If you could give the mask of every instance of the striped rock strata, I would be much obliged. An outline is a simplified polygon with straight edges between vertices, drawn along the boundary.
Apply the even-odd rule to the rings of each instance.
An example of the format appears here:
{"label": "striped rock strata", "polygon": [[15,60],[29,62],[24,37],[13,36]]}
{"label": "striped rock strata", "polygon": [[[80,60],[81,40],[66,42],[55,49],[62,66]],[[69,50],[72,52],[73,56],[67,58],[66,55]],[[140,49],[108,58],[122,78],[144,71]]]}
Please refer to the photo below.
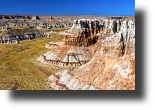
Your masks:
{"label": "striped rock strata", "polygon": [[[43,62],[44,62],[48,59],[52,58],[55,56],[54,52],[57,52],[64,56],[60,64],[64,61],[69,62],[64,66],[74,66],[69,64],[70,60],[75,62],[76,56],[78,52],[78,55],[81,51],[82,59],[90,60],[88,62],[77,69],[72,71],[66,70],[61,71],[55,74],[52,74],[48,79],[50,86],[55,90],[135,90],[135,31],[135,27],[134,21],[130,20],[123,21],[105,20],[103,22],[104,27],[100,29],[98,25],[97,28],[90,28],[89,23],[91,24],[91,22],[87,21],[84,22],[79,20],[74,22],[76,24],[68,31],[73,32],[77,32],[69,35],[71,36],[66,36],[63,43],[51,50],[50,52],[46,53],[45,57],[42,56]],[[87,57],[90,55],[86,52],[89,52],[91,56]],[[82,24],[85,28],[83,30]],[[56,58],[60,59],[60,57],[55,57]],[[88,24],[86,28],[86,24]],[[87,51],[83,51],[83,49]],[[68,54],[64,54],[64,52]],[[48,63],[50,62],[45,62]],[[46,56],[46,60],[45,59]]]}
{"label": "striped rock strata", "polygon": [[86,63],[91,60],[92,57],[91,50],[87,49],[89,48],[79,47],[72,47],[64,45],[59,45],[61,46],[57,46],[50,51],[46,53],[37,59],[40,62],[45,64],[49,64],[55,66],[53,65],[60,66],[77,66],[82,65]]}
{"label": "striped rock strata", "polygon": [[[79,66],[87,63],[91,59],[93,54],[91,50],[91,45],[95,44],[97,41],[98,37],[99,36],[95,35],[101,31],[102,31],[103,26],[102,28],[99,24],[98,26],[98,21],[79,20],[77,21],[79,22],[75,21],[73,27],[68,31],[70,31],[70,35],[66,35],[65,38],[59,46],[58,47],[56,43],[48,44],[45,46],[48,47],[51,45],[53,45],[55,48],[52,49],[51,52],[46,53],[39,58],[37,60],[41,62],[42,63],[54,65],[61,66]],[[74,30],[76,31],[73,31]]]}
{"label": "striped rock strata", "polygon": [[50,35],[42,31],[34,29],[30,29],[27,28],[23,29],[11,29],[4,34],[0,36],[0,44],[6,44],[19,43],[20,40],[25,40],[30,39],[28,40],[32,39],[44,37],[50,37]]}
{"label": "striped rock strata", "polygon": [[[135,88],[135,62],[134,45],[127,45],[122,41],[123,42],[117,41],[105,41],[109,38],[107,36],[107,39],[105,39],[97,45],[95,46],[100,46],[100,48],[96,50],[96,51],[92,59],[86,64],[71,72],[68,70],[64,70],[55,74],[52,74],[48,79],[50,86],[56,90],[134,90]],[[111,37],[113,36],[108,36]],[[123,46],[128,46],[126,47]]]}

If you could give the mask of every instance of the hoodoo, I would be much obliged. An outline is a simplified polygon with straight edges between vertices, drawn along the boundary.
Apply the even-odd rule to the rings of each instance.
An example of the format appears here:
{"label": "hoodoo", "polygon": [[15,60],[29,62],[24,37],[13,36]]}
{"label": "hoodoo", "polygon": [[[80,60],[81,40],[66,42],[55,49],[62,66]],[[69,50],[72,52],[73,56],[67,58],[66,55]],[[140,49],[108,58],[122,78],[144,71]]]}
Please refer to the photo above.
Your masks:
{"label": "hoodoo", "polygon": [[40,57],[38,60],[43,63],[50,64],[51,62],[55,65],[68,66],[73,66],[85,64],[77,69],[72,71],[66,70],[51,75],[48,79],[50,86],[56,90],[114,90],[135,90],[135,21],[132,19],[123,19],[115,20],[109,19],[107,20],[75,20],[72,28],[68,31],[66,31],[67,35],[60,45],[55,47],[49,52]]}
{"label": "hoodoo", "polygon": [[82,65],[90,61],[92,57],[92,45],[96,43],[98,38],[97,33],[100,33],[103,29],[104,25],[98,23],[100,22],[96,20],[87,20],[81,19],[79,20],[75,20],[74,19],[72,28],[68,31],[66,31],[66,35],[64,39],[61,43],[60,46],[58,46],[54,48],[49,52],[43,55],[39,58],[37,60],[43,63],[60,66],[77,66]]}

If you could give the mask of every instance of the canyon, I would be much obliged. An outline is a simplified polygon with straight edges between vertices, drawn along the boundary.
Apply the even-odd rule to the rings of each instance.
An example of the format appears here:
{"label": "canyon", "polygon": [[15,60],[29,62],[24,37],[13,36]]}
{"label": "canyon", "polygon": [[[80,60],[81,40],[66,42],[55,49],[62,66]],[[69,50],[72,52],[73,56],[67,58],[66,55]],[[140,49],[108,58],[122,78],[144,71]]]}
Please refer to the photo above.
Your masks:
{"label": "canyon", "polygon": [[37,62],[38,61],[46,65],[54,66],[67,67],[75,67],[80,66],[72,71],[68,69],[60,71],[60,72],[53,74],[48,78],[48,82],[51,87],[55,90],[135,90],[135,20],[132,18],[127,18],[119,19],[111,18],[109,19],[81,19],[73,21],[73,25],[70,30],[64,32],[66,36],[61,43],[57,44],[51,43],[49,44],[54,46],[50,51],[37,58]]}
{"label": "canyon", "polygon": [[62,19],[55,18],[55,19],[51,16],[40,16],[22,15],[0,15],[0,44],[12,44],[19,43],[19,41],[24,40],[44,37],[53,38],[53,36],[49,33],[44,30],[48,30],[47,31],[50,29],[56,28],[60,28],[60,29],[65,27],[68,28],[73,23],[70,20],[66,21],[67,20],[59,21]]}
{"label": "canyon", "polygon": [[[18,15],[0,15],[0,44],[1,60],[0,64],[1,70],[1,81],[6,82],[10,82],[11,84],[0,83],[0,85],[5,85],[4,87],[0,86],[1,89],[10,89],[12,88],[18,90],[78,90],[135,90],[135,17],[131,16],[61,16],[40,16]],[[13,83],[15,87],[10,85]],[[24,65],[18,65],[22,63]]]}

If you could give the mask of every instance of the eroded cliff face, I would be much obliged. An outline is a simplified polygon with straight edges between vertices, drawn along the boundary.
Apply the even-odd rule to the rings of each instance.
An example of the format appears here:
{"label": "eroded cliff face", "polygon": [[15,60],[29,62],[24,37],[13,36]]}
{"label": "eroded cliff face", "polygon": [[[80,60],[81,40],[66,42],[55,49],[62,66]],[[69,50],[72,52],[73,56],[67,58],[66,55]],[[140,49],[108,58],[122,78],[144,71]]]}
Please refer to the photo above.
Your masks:
{"label": "eroded cliff face", "polygon": [[[81,46],[88,49],[91,55],[92,55],[90,60],[86,63],[81,66],[77,69],[72,71],[66,70],[61,71],[55,74],[52,74],[48,79],[49,84],[53,89],[58,90],[134,90],[135,88],[135,35],[134,30],[135,32],[135,26],[134,21],[130,20],[123,21],[110,21],[107,20],[103,21],[103,30],[98,32],[96,34],[98,38],[96,42],[96,43],[87,47]],[[84,51],[85,55],[89,55],[85,52]],[[66,46],[70,47],[69,45]],[[71,30],[72,31],[73,27]]]}
{"label": "eroded cliff face", "polygon": [[35,29],[24,28],[22,29],[12,29],[8,30],[5,34],[1,35],[0,36],[0,44],[10,44],[19,43],[20,40],[25,40],[30,39],[28,40],[32,39],[44,37],[51,37],[51,35],[42,31]]}
{"label": "eroded cliff face", "polygon": [[39,20],[40,19],[39,16],[35,16],[23,15],[0,15],[0,19],[26,19]]}
{"label": "eroded cliff face", "polygon": [[[53,43],[50,45],[56,46],[50,52],[46,53],[39,58],[37,60],[42,63],[59,66],[78,66],[83,65],[90,61],[94,53],[93,50],[94,46],[93,46],[97,41],[98,38],[97,33],[101,32],[103,27],[101,27],[98,25],[93,26],[92,24],[97,22],[99,21],[91,21],[93,22],[86,20],[78,20],[78,22],[75,22],[74,20],[74,25],[69,31],[69,35],[66,35],[65,38],[59,46]],[[77,28],[79,26],[82,28]],[[49,44],[45,45],[47,46],[48,45],[49,47]],[[77,30],[73,32],[73,30]],[[92,23],[89,25],[87,24]],[[79,23],[79,24],[76,23],[80,22]],[[90,28],[91,27],[93,28]]]}

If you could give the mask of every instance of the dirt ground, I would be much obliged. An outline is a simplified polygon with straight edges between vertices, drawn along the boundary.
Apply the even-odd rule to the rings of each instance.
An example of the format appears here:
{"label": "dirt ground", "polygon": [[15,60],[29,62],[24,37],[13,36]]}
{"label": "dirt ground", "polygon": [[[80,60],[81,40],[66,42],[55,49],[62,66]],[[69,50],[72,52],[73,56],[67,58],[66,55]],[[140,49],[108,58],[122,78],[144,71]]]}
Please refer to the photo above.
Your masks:
{"label": "dirt ground", "polygon": [[36,38],[38,39],[20,41],[19,44],[0,44],[0,89],[7,89],[26,90],[44,90],[53,89],[46,85],[46,80],[50,75],[59,71],[59,68],[54,68],[47,66],[39,64],[38,63],[36,60],[37,58],[48,51],[49,51],[46,47],[45,49],[45,44],[49,42],[61,41],[64,37],[65,36],[60,36],[57,34],[58,35],[53,37],[55,38]]}

